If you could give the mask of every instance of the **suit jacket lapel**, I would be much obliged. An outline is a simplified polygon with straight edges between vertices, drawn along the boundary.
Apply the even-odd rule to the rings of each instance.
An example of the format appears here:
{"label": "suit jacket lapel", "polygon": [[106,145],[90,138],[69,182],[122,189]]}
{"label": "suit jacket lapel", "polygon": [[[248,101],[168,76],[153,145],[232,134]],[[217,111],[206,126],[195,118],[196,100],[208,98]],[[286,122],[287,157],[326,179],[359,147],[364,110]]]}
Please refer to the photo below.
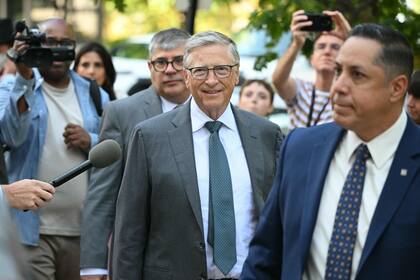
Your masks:
{"label": "suit jacket lapel", "polygon": [[191,122],[190,117],[190,102],[189,102],[180,108],[177,114],[172,121],[175,128],[168,131],[169,140],[171,145],[173,154],[174,154],[178,169],[183,181],[183,186],[185,189],[186,194],[197,222],[200,228],[202,233],[204,233],[199,192],[198,187],[194,154]]}
{"label": "suit jacket lapel", "polygon": [[144,101],[147,105],[148,106],[143,106],[147,120],[148,119],[162,113],[162,110],[161,101],[154,88],[151,85],[146,91],[148,92],[140,93],[138,94],[148,94],[148,98]]}
{"label": "suit jacket lapel", "polygon": [[[420,141],[420,136],[411,120],[408,120],[406,128],[398,147],[392,164],[373,216],[358,268],[358,273],[365,263],[375,245],[391,220],[395,212],[403,200],[407,191],[411,185],[412,180],[419,167],[418,163],[412,158],[420,153],[420,149],[419,145]],[[406,171],[406,175],[402,176],[401,173],[404,168]]]}
{"label": "suit jacket lapel", "polygon": [[311,156],[309,161],[308,170],[303,170],[303,173],[307,173],[306,189],[303,195],[305,195],[302,216],[300,237],[302,250],[301,254],[302,274],[306,263],[308,256],[314,228],[317,219],[319,206],[323,188],[330,164],[335,151],[343,136],[345,131],[336,125],[334,125],[331,132],[327,133],[325,137],[321,141],[314,143],[311,152]]}
{"label": "suit jacket lapel", "polygon": [[245,117],[239,110],[232,106],[232,108],[235,118],[247,162],[253,192],[254,200],[256,204],[258,214],[258,217],[261,212],[264,204],[264,198],[261,187],[264,183],[264,160],[262,150],[258,148],[261,144],[259,139],[258,128],[253,127],[246,121]]}

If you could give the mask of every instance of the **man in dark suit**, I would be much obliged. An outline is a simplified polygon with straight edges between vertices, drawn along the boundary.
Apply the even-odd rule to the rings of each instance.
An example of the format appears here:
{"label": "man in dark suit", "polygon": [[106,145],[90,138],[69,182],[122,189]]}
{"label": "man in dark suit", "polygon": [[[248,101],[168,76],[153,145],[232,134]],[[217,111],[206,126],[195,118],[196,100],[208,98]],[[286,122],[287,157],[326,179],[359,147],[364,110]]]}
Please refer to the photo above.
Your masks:
{"label": "man in dark suit", "polygon": [[405,95],[413,67],[413,53],[406,39],[399,32],[377,24],[362,24],[354,28],[343,45],[336,59],[336,75],[331,91],[335,122],[310,129],[299,129],[291,133],[286,140],[282,150],[274,184],[250,248],[241,279],[288,279],[354,279],[358,280],[383,279],[418,279],[420,272],[420,171],[420,130],[407,116],[403,109]]}
{"label": "man in dark suit", "polygon": [[113,261],[113,279],[141,279],[148,280],[171,279],[175,280],[194,279],[235,279],[239,277],[258,218],[274,177],[276,155],[282,138],[281,132],[277,125],[255,115],[235,108],[230,103],[231,95],[239,77],[239,56],[234,42],[224,35],[217,32],[197,33],[187,41],[184,58],[184,73],[187,85],[193,97],[190,102],[171,112],[148,120],[138,125],[133,132],[130,142],[127,162],[117,203]]}
{"label": "man in dark suit", "polygon": [[123,157],[112,165],[101,169],[93,169],[84,207],[81,242],[81,275],[90,276],[85,279],[106,279],[108,258],[108,244],[114,224],[115,206],[127,156],[127,147],[130,134],[137,123],[157,115],[171,110],[179,104],[185,103],[189,96],[189,92],[186,88],[182,74],[184,45],[190,35],[184,31],[175,28],[163,30],[155,34],[150,45],[150,53],[149,68],[153,85],[147,89],[127,98],[113,102],[104,111],[100,134],[100,140],[113,139],[117,141],[123,150]]}

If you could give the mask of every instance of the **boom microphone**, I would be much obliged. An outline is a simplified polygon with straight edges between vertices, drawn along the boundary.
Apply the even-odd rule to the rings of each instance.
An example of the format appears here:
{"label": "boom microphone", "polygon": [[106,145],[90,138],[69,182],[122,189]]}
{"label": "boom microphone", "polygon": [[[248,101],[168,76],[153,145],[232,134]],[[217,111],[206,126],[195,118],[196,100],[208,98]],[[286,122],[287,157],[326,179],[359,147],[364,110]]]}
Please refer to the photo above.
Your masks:
{"label": "boom microphone", "polygon": [[116,141],[111,139],[107,139],[99,143],[91,149],[88,156],[88,160],[71,169],[67,171],[62,175],[54,179],[51,183],[52,186],[57,187],[61,185],[80,174],[92,167],[101,168],[105,167],[109,165],[119,159],[121,155],[121,149],[119,145]]}

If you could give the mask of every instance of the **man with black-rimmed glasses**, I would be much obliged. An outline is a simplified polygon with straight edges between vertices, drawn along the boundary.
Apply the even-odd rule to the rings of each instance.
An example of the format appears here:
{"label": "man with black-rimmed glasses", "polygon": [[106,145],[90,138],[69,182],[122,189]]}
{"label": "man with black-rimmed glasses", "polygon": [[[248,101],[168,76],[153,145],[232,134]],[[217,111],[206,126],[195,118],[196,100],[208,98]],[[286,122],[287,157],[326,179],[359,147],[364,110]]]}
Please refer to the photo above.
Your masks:
{"label": "man with black-rimmed glasses", "polygon": [[126,164],[118,198],[115,222],[114,252],[112,257],[113,279],[141,279],[145,280],[166,279],[178,280],[193,279],[238,279],[259,216],[273,180],[277,152],[283,136],[278,126],[254,114],[240,110],[230,104],[230,98],[239,78],[239,57],[235,43],[229,38],[219,32],[203,32],[192,36],[185,45],[184,62],[184,75],[187,87],[192,95],[191,100],[175,110],[140,123],[133,131],[128,149]]}
{"label": "man with black-rimmed glasses", "polygon": [[189,93],[185,85],[184,78],[182,74],[184,46],[190,35],[184,31],[173,28],[160,31],[153,36],[149,49],[149,60],[148,64],[151,75],[152,86],[124,99],[111,102],[104,112],[99,139],[115,139],[123,149],[125,156],[110,166],[100,169],[93,169],[84,208],[83,217],[81,244],[81,278],[90,280],[99,279],[107,279],[108,269],[108,245],[114,224],[116,201],[128,152],[127,148],[130,134],[137,123],[166,112],[170,111],[180,104],[184,103],[189,97]]}

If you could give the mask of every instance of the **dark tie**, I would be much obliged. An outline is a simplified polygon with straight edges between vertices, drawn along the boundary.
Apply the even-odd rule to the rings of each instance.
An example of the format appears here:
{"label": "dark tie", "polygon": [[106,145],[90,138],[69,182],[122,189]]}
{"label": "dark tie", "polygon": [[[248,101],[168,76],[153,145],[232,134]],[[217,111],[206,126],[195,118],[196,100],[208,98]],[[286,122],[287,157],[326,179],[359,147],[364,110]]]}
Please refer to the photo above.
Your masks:
{"label": "dark tie", "polygon": [[329,245],[326,267],[325,280],[347,280],[351,278],[352,261],[353,253],[357,234],[358,220],[366,171],[366,161],[370,155],[367,146],[361,143],[356,150],[356,158],[346,178],[340,197],[336,212],[332,236]]}
{"label": "dark tie", "polygon": [[219,120],[205,123],[205,126],[211,133],[209,140],[209,212],[208,235],[208,242],[213,248],[213,255],[214,263],[224,275],[227,275],[236,262],[236,243],[235,220],[232,187],[230,172],[228,162],[225,151],[219,138],[219,130],[222,124]]}

